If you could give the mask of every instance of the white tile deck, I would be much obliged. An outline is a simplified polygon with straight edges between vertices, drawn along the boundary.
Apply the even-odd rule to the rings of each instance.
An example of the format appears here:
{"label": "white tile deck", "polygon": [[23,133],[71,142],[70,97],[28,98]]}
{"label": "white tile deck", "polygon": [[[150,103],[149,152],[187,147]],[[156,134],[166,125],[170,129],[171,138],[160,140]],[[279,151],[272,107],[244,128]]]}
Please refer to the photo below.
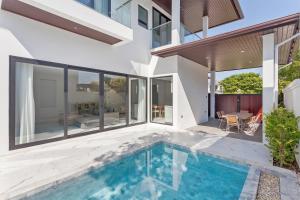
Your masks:
{"label": "white tile deck", "polygon": [[143,125],[110,131],[101,133],[38,146],[12,151],[6,155],[0,158],[0,199],[5,199],[13,197],[17,195],[24,194],[38,187],[51,184],[58,180],[62,180],[80,173],[92,166],[97,166],[108,160],[129,152],[144,145],[150,144],[158,140],[164,140],[189,147],[193,150],[198,150],[224,157],[261,166],[271,166],[269,153],[265,146],[261,143],[245,141],[241,140],[213,134],[201,133],[194,133],[190,131],[176,130],[168,126],[152,124]]}

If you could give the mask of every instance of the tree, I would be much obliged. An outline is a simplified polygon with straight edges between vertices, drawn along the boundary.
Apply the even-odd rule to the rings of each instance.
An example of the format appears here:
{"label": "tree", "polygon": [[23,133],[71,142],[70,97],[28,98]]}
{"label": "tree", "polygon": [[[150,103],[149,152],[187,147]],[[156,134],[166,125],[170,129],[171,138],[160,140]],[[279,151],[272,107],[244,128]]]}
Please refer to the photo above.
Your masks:
{"label": "tree", "polygon": [[292,64],[287,67],[283,68],[279,71],[279,104],[283,106],[283,94],[282,90],[290,83],[294,80],[300,78],[300,51],[298,51],[293,60]]}
{"label": "tree", "polygon": [[223,88],[223,92],[227,94],[261,94],[262,92],[262,79],[258,74],[254,73],[242,73],[244,74],[233,75],[221,81],[220,84]]}

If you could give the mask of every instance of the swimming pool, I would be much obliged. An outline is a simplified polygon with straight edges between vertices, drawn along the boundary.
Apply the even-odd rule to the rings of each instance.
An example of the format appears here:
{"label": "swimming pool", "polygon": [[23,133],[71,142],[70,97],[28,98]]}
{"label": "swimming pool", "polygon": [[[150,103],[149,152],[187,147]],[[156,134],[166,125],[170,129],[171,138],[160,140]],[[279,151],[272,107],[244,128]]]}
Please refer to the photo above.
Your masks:
{"label": "swimming pool", "polygon": [[26,198],[30,200],[115,200],[133,199],[140,200],[144,199],[163,200],[182,200],[208,199],[213,200],[228,200],[239,199],[240,194],[247,176],[249,168],[247,165],[243,165],[199,153],[194,153],[176,145],[164,143],[159,143],[99,168],[91,170],[83,175],[70,180]]}

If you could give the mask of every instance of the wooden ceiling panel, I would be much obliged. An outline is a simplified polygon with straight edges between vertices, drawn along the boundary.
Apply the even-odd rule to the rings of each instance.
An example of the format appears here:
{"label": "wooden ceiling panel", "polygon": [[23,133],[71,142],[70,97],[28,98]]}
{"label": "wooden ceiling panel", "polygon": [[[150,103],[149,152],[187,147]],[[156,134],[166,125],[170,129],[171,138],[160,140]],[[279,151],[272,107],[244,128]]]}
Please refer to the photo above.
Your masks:
{"label": "wooden ceiling panel", "polygon": [[[187,28],[191,33],[202,31],[202,17],[208,14],[209,18],[209,26],[210,28],[227,23],[243,18],[243,14],[240,7],[238,0],[229,0],[223,1],[225,0],[181,0],[181,21]],[[172,0],[152,0],[157,4],[167,11],[167,12],[171,13],[171,5]]]}
{"label": "wooden ceiling panel", "polygon": [[[299,24],[300,14],[296,14],[252,26],[226,33],[204,39],[181,45],[154,52],[152,54],[164,57],[175,55],[179,55],[186,58],[194,61],[202,65],[209,67],[211,70],[222,71],[238,69],[260,67],[262,64],[262,37],[264,34],[274,32],[275,34],[275,42],[279,43],[289,38],[297,32]],[[292,41],[282,46],[279,50],[279,64],[287,64],[291,59],[298,47],[300,38],[298,36],[297,40]]]}

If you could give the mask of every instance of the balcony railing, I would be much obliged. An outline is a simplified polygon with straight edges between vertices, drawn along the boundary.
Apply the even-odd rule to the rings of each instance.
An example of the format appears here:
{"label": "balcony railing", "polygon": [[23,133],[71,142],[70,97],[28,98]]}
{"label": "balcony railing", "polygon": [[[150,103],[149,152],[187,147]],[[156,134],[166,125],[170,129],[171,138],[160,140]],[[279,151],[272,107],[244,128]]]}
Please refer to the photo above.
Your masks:
{"label": "balcony railing", "polygon": [[171,44],[171,28],[172,24],[171,21],[165,23],[153,28],[152,31],[152,48],[155,48],[170,44]]}
{"label": "balcony railing", "polygon": [[131,0],[74,0],[110,18],[128,27],[131,27]]}
{"label": "balcony railing", "polygon": [[[151,31],[152,31],[152,48],[156,48],[170,44],[172,39],[171,38],[172,22],[170,21],[163,24],[153,28]],[[201,38],[199,35],[199,33],[193,33],[186,28],[182,23],[181,25],[180,32],[180,36],[181,44],[182,44],[198,40],[202,39]]]}

